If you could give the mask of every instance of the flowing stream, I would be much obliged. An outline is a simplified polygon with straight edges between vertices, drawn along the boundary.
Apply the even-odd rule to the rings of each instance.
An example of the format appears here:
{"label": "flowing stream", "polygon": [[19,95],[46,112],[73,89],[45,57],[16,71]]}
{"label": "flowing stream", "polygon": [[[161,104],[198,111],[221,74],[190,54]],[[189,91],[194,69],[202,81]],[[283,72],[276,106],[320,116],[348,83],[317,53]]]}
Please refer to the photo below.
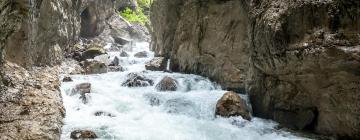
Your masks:
{"label": "flowing stream", "polygon": [[[153,58],[154,53],[149,50],[148,43],[137,43],[135,45],[126,49],[131,57],[119,57],[119,52],[108,52],[113,59],[117,55],[120,59],[120,65],[124,66],[127,70],[123,72],[110,72],[105,74],[87,75],[72,75],[73,82],[62,83],[61,89],[66,112],[63,129],[62,140],[70,139],[70,133],[75,130],[92,130],[98,135],[100,140],[189,140],[287,140],[306,139],[295,136],[288,132],[277,130],[274,128],[278,125],[271,121],[258,118],[254,118],[250,121],[243,120],[241,117],[223,118],[214,116],[216,102],[226,91],[222,90],[217,84],[212,82],[208,79],[200,76],[188,74],[173,73],[149,71],[145,71],[145,63]],[[133,88],[120,86],[126,80],[127,74],[132,72],[140,72],[148,78],[154,80],[154,86]],[[81,95],[70,96],[71,89],[78,84],[84,82],[90,82],[92,86],[89,103],[83,104],[79,98]],[[165,76],[169,76],[179,81],[178,90],[174,92],[160,92],[155,89],[155,85]],[[147,58],[136,58],[132,56],[136,53],[142,51],[146,51],[151,55]],[[99,116],[93,115],[100,111],[108,113],[107,115]],[[241,95],[245,99],[248,97]]]}

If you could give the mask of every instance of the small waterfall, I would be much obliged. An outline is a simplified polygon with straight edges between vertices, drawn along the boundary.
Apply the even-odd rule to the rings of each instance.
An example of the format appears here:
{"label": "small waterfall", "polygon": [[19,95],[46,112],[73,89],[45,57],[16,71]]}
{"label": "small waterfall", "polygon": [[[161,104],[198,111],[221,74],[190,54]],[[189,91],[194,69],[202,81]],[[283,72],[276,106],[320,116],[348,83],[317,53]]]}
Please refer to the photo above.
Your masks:
{"label": "small waterfall", "polygon": [[[33,50],[36,43],[35,40],[36,40],[37,22],[37,15],[36,17],[37,11],[37,0],[29,0],[29,4],[28,25],[28,45],[27,49],[29,50]],[[28,54],[27,56],[31,61],[32,54]],[[32,51],[28,51],[26,52],[30,52]]]}
{"label": "small waterfall", "polygon": [[171,59],[168,59],[167,62],[166,71],[170,71],[170,67]]}

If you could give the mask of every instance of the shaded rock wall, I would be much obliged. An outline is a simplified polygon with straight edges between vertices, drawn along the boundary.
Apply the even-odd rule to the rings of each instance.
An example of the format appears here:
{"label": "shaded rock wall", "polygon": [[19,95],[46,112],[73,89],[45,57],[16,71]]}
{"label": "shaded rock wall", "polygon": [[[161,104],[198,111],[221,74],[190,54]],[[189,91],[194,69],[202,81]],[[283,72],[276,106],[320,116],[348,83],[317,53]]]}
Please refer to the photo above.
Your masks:
{"label": "shaded rock wall", "polygon": [[[60,83],[58,79],[59,69],[56,65],[60,64],[63,59],[64,54],[67,53],[78,39],[82,30],[86,30],[90,31],[91,35],[99,35],[106,26],[106,20],[114,13],[113,0],[6,0],[0,1],[0,97],[0,139],[60,139],[62,120],[65,114],[59,89]],[[89,26],[82,26],[81,22],[85,20],[80,16],[86,11],[90,18]]]}
{"label": "shaded rock wall", "polygon": [[359,72],[360,64],[360,2],[355,0],[331,0],[319,1],[301,0],[295,1],[273,0],[229,0],[225,1],[215,0],[198,1],[194,0],[176,1],[156,0],[153,6],[151,20],[154,28],[152,48],[158,56],[164,56],[171,59],[172,70],[203,75],[215,80],[224,87],[233,90],[246,91],[250,96],[254,115],[265,118],[273,119],[290,128],[310,131],[322,134],[334,135],[344,138],[359,138],[360,126],[360,88],[360,76]]}
{"label": "shaded rock wall", "polygon": [[[28,67],[35,65],[41,66],[50,64],[51,65],[58,64],[62,59],[62,53],[71,46],[73,45],[78,38],[80,33],[85,37],[92,37],[100,34],[105,27],[106,23],[105,22],[114,12],[112,0],[99,1],[93,0],[84,1],[80,0],[68,1],[46,0],[47,1],[39,0],[16,0],[14,1],[8,1],[9,5],[15,5],[15,7],[19,7],[24,17],[18,19],[23,21],[18,24],[19,29],[14,31],[8,38],[5,45],[6,57],[7,60],[23,66]],[[9,21],[8,24],[16,24],[16,23]],[[82,15],[87,15],[87,17],[81,16]]]}
{"label": "shaded rock wall", "polygon": [[213,0],[207,1],[190,0],[182,1],[173,1],[169,2],[160,0],[154,3],[152,9],[160,9],[152,12],[151,20],[154,27],[154,34],[152,47],[156,51],[157,55],[165,56],[171,58],[172,71],[192,72],[205,75],[217,81],[226,88],[244,91],[246,75],[248,67],[248,39],[247,28],[248,24],[247,9],[245,2],[239,1],[217,1]]}
{"label": "shaded rock wall", "polygon": [[342,137],[347,137],[360,138],[360,70],[360,1],[294,1],[286,2],[278,0],[279,1],[253,3],[252,7],[251,20],[252,28],[250,29],[251,39],[251,60],[252,68],[248,85],[249,92],[255,115],[276,120],[288,127],[298,129],[306,129],[325,134],[337,134]]}

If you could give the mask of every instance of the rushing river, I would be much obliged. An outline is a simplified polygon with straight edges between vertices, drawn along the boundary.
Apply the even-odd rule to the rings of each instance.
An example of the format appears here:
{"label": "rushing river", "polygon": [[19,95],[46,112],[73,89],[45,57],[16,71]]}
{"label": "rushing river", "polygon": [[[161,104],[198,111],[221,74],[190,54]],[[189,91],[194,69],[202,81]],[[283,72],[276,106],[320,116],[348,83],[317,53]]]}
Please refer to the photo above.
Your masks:
{"label": "rushing river", "polygon": [[[62,139],[70,139],[70,133],[74,130],[82,129],[95,131],[100,140],[208,140],[270,140],[305,139],[293,135],[288,132],[280,131],[275,129],[277,124],[271,121],[258,118],[254,118],[250,121],[243,120],[241,117],[228,118],[214,117],[216,101],[226,92],[217,85],[206,78],[195,75],[187,74],[145,71],[145,63],[150,60],[154,55],[149,49],[147,43],[136,43],[134,47],[129,47],[125,50],[130,54],[130,57],[119,57],[119,52],[109,52],[112,58],[117,55],[120,59],[120,64],[128,70],[123,72],[110,72],[105,74],[87,75],[72,75],[73,82],[62,83],[61,89],[66,112],[63,130]],[[154,80],[154,86],[134,88],[124,87],[120,85],[126,80],[127,74],[132,72],[140,72],[148,78]],[[70,96],[71,89],[78,84],[84,82],[90,82],[92,86],[89,103],[85,104],[79,99],[80,95]],[[165,76],[169,76],[179,81],[178,90],[174,92],[160,92],[155,90],[155,85]],[[151,56],[147,58],[134,58],[133,54],[141,51],[147,51]],[[95,116],[94,114],[99,111],[108,113],[112,116]]]}

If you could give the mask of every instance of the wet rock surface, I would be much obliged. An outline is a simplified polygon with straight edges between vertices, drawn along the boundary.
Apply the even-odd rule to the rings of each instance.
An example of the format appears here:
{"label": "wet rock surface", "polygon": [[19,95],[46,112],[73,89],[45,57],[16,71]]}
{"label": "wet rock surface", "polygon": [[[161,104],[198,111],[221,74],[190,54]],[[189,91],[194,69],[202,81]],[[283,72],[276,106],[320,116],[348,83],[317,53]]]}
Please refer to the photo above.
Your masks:
{"label": "wet rock surface", "polygon": [[127,52],[123,51],[121,51],[120,56],[121,57],[129,57],[129,54]]}
{"label": "wet rock surface", "polygon": [[165,77],[156,85],[156,89],[159,91],[176,91],[178,87],[177,88],[178,84],[177,80],[174,79],[170,77]]}
{"label": "wet rock surface", "polygon": [[141,87],[152,86],[154,84],[153,81],[154,80],[149,79],[142,75],[137,73],[131,73],[127,75],[128,79],[123,83],[122,82],[122,86],[133,87]]}
{"label": "wet rock surface", "polygon": [[109,65],[110,66],[119,66],[120,61],[118,57],[116,56]]}
{"label": "wet rock surface", "polygon": [[148,57],[148,55],[146,51],[141,51],[143,52],[139,52],[135,54],[134,53],[134,57],[140,58],[144,58]]}
{"label": "wet rock surface", "polygon": [[95,132],[88,130],[76,130],[72,132],[70,136],[71,139],[94,139],[98,138],[98,137]]}
{"label": "wet rock surface", "polygon": [[67,76],[63,78],[62,82],[72,82],[73,81],[71,77]]}
{"label": "wet rock surface", "polygon": [[77,94],[77,93],[81,94],[90,93],[91,91],[91,83],[83,83],[76,85],[72,92],[73,95]]}
{"label": "wet rock surface", "polygon": [[249,120],[251,120],[250,110],[246,103],[246,101],[240,97],[237,93],[233,92],[226,92],[219,100],[216,105],[215,115],[218,115],[224,117],[229,117],[240,116],[244,119]]}
{"label": "wet rock surface", "polygon": [[163,57],[156,57],[154,58],[150,61],[145,64],[145,66],[147,70],[156,71],[165,71],[167,66],[167,62],[165,58]]}
{"label": "wet rock surface", "polygon": [[104,63],[96,60],[92,60],[88,59],[89,60],[85,60],[83,64],[83,69],[84,69],[86,74],[96,74],[107,73],[108,69],[108,66]]}
{"label": "wet rock surface", "polygon": [[89,59],[93,59],[97,56],[99,56],[105,54],[106,54],[105,48],[104,50],[102,47],[93,47],[91,48],[90,48],[86,50],[82,53],[82,59],[84,60]]}
{"label": "wet rock surface", "polygon": [[126,71],[126,68],[125,68],[121,66],[109,66],[108,69],[109,72],[121,72]]}

